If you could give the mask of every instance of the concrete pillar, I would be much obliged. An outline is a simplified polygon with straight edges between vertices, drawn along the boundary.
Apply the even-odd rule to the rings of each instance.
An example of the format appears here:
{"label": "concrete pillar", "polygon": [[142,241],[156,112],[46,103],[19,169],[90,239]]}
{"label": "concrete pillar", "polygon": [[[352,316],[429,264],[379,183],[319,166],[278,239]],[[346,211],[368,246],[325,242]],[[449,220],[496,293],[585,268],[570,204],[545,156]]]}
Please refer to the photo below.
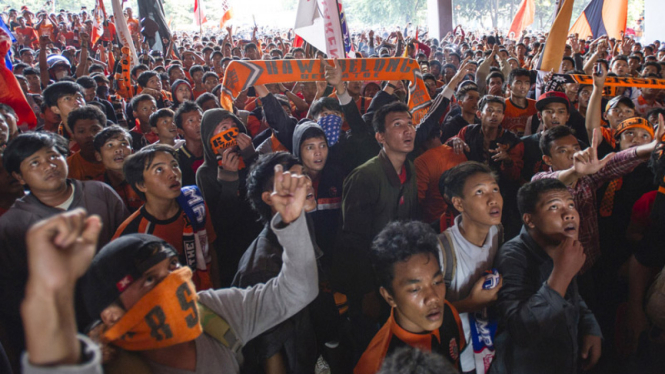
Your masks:
{"label": "concrete pillar", "polygon": [[452,0],[428,0],[427,3],[428,17],[429,37],[437,38],[439,41],[449,32],[453,32]]}
{"label": "concrete pillar", "polygon": [[[665,22],[663,22],[662,18],[665,13],[665,1],[661,0],[645,0],[645,19],[644,21],[645,31],[642,42],[649,43],[659,39],[662,43],[665,39]],[[631,25],[627,26],[631,28]]]}

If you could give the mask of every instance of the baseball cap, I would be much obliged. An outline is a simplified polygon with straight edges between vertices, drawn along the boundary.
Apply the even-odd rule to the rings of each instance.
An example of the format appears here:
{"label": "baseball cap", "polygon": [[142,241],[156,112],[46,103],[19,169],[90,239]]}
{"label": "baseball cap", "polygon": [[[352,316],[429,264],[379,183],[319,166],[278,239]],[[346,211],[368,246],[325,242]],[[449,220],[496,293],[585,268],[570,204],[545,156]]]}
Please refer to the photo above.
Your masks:
{"label": "baseball cap", "polygon": [[146,271],[163,260],[178,255],[176,250],[169,244],[160,238],[147,234],[131,234],[121,236],[104,246],[94,258],[82,282],[83,294],[87,310],[94,321],[99,319],[101,312],[119,298],[120,294]]}
{"label": "baseball cap", "polygon": [[641,117],[634,117],[625,120],[621,122],[617,128],[615,133],[615,137],[619,137],[621,133],[631,128],[641,128],[648,132],[651,136],[653,138],[655,134],[653,126],[645,119]]}
{"label": "baseball cap", "polygon": [[622,103],[628,106],[633,109],[635,109],[635,105],[631,99],[624,96],[617,96],[613,98],[606,104],[605,111],[616,108],[618,104]]}
{"label": "baseball cap", "polygon": [[539,99],[536,103],[536,107],[538,111],[542,111],[548,104],[555,102],[564,103],[568,108],[570,111],[570,103],[568,98],[566,94],[562,92],[558,91],[550,91],[540,95]]}

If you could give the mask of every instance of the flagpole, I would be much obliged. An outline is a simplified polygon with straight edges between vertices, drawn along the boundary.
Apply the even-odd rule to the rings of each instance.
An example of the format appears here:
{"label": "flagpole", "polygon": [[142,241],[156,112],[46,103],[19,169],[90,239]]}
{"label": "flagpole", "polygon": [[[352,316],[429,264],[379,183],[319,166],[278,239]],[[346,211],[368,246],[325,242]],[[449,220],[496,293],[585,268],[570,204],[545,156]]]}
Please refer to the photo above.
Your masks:
{"label": "flagpole", "polygon": [[199,17],[200,35],[201,41],[203,37],[202,32],[202,26],[201,9],[201,0],[197,0],[199,16]]}

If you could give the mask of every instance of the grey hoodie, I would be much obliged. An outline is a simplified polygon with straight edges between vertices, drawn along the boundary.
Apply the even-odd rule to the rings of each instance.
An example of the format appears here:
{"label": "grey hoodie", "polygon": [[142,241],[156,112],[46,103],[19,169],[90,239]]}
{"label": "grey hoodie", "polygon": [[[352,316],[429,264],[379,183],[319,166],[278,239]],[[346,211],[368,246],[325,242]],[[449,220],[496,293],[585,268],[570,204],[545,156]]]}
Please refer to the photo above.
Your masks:
{"label": "grey hoodie", "polygon": [[318,132],[317,137],[320,136],[326,138],[325,132],[316,122],[310,121],[304,121],[298,124],[294,130],[293,137],[293,155],[300,160],[300,150],[304,136],[307,133],[313,131]]}

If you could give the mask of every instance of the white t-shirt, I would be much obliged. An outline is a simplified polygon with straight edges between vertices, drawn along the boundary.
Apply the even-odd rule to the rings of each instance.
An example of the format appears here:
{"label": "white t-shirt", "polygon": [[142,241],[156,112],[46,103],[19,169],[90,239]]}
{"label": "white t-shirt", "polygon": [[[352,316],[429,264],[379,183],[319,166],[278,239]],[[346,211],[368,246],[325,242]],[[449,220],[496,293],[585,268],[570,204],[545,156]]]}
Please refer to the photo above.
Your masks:
{"label": "white t-shirt", "polygon": [[[492,268],[494,259],[499,247],[499,227],[495,226],[491,227],[483,246],[479,247],[469,242],[460,232],[460,227],[462,216],[460,214],[455,218],[454,225],[446,230],[454,242],[452,244],[455,251],[457,261],[454,278],[452,279],[450,287],[446,291],[446,299],[451,302],[462,300],[468,296],[477,280],[484,276],[484,272]],[[467,346],[460,356],[460,362],[462,370],[466,372],[473,370],[475,366],[469,321],[467,313],[460,313],[460,318],[463,326],[465,338],[467,342]]]}

